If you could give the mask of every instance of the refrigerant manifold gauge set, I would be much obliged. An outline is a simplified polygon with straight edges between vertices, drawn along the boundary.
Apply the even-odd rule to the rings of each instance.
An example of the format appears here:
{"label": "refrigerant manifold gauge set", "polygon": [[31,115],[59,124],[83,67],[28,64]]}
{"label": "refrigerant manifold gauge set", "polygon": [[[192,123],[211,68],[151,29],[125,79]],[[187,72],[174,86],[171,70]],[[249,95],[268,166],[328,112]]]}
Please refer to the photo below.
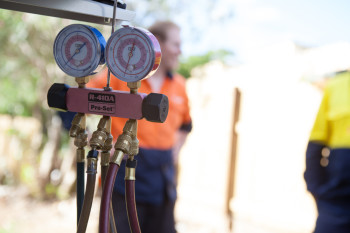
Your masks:
{"label": "refrigerant manifold gauge set", "polygon": [[157,69],[160,63],[161,57],[161,52],[159,44],[154,35],[147,30],[137,27],[125,26],[114,32],[107,42],[101,33],[96,29],[90,26],[78,24],[74,24],[66,27],[60,31],[55,40],[53,53],[57,64],[67,75],[75,77],[83,77],[93,74],[99,66],[106,63],[111,73],[120,80],[127,82],[132,82],[139,81],[152,75]]}
{"label": "refrigerant manifold gauge set", "polygon": [[[90,26],[79,24],[73,24],[66,27],[59,32],[54,42],[53,51],[54,57],[60,69],[68,75],[76,78],[80,88],[70,87],[65,84],[53,84],[49,90],[48,95],[48,103],[50,107],[63,111],[77,112],[82,113],[136,119],[138,120],[144,118],[149,121],[156,122],[164,122],[167,116],[168,110],[168,100],[166,96],[154,93],[146,94],[134,92],[140,85],[140,81],[149,77],[156,71],[160,64],[161,60],[161,48],[155,36],[147,30],[141,28],[129,26],[124,26],[113,32],[107,42],[103,36],[97,29]],[[105,89],[85,88],[85,84],[89,82],[89,77],[98,72],[106,64],[108,68],[108,75]],[[133,94],[111,89],[109,86],[110,73],[120,80],[126,82],[134,88]]]}
{"label": "refrigerant manifold gauge set", "polygon": [[[76,112],[68,135],[74,139],[74,143],[76,147],[77,165],[77,233],[84,233],[88,223],[94,191],[97,171],[97,160],[100,154],[101,160],[101,181],[103,189],[100,208],[99,229],[100,233],[116,232],[115,225],[110,203],[115,178],[124,156],[128,157],[125,167],[126,174],[125,178],[127,215],[130,223],[131,232],[140,232],[140,227],[138,223],[135,199],[135,170],[137,161],[134,157],[139,153],[139,143],[137,137],[137,120],[144,119],[148,121],[162,123],[166,120],[169,108],[169,102],[166,95],[155,93],[139,93],[138,89],[141,85],[141,81],[151,76],[159,67],[161,60],[161,49],[158,41],[154,35],[147,30],[138,27],[124,26],[115,31],[113,22],[111,36],[107,41],[97,29],[83,24],[72,24],[62,29],[58,34],[54,42],[53,52],[56,63],[64,73],[75,78],[79,87],[71,87],[63,83],[54,83],[50,88],[47,95],[47,99],[49,107],[62,111]],[[108,68],[106,80],[106,85],[103,89],[93,88],[87,88],[86,84],[106,64]],[[111,117],[127,118],[123,131],[115,141],[111,132]],[[102,115],[96,130],[92,134],[88,143],[88,134],[86,128],[87,114]],[[110,87],[110,73],[120,80],[126,82],[130,92],[114,90]],[[85,148],[88,144],[92,149],[85,155]],[[116,0],[114,6],[114,13],[116,8]],[[112,20],[115,22],[115,12]],[[85,167],[85,157],[88,159]],[[86,187],[84,187],[85,181],[87,175]],[[86,166],[86,174],[83,173]],[[112,149],[114,141],[114,151]]]}

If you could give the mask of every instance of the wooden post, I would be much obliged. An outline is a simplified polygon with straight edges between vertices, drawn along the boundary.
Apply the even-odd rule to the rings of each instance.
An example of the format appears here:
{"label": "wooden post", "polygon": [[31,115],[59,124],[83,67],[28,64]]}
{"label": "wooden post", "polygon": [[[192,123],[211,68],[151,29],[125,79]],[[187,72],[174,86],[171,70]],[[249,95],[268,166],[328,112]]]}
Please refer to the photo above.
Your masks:
{"label": "wooden post", "polygon": [[233,227],[233,213],[231,209],[230,208],[230,202],[234,195],[235,170],[237,151],[237,146],[238,136],[236,132],[236,126],[239,119],[240,110],[241,94],[240,90],[236,87],[234,90],[234,105],[233,120],[232,131],[231,154],[229,163],[228,178],[228,190],[226,204],[226,208],[229,219],[229,226],[231,231]]}

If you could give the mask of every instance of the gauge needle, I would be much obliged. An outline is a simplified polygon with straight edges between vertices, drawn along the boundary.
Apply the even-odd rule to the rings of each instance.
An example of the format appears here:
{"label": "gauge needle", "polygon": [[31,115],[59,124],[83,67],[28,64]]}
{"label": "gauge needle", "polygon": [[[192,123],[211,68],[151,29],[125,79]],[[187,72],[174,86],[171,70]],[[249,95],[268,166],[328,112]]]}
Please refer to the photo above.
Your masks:
{"label": "gauge needle", "polygon": [[133,55],[133,51],[135,44],[135,40],[132,45],[130,53],[127,55],[129,56],[128,60],[125,70],[124,74],[125,73],[126,73],[127,70],[129,65],[130,60]]}
{"label": "gauge needle", "polygon": [[66,60],[68,61],[64,64],[67,65],[68,62],[72,60],[74,56],[80,52],[82,48],[86,45],[86,43],[85,41],[82,45],[82,46],[79,47],[81,48],[76,49],[75,52],[69,60]]}

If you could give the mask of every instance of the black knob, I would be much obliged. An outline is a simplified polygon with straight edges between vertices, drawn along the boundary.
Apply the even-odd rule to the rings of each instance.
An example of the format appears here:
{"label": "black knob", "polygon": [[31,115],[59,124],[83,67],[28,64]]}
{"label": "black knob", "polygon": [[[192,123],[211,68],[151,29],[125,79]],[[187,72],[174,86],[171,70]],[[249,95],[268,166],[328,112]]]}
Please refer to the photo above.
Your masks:
{"label": "black knob", "polygon": [[69,88],[71,87],[67,86],[69,85],[63,84],[54,83],[50,88],[48,92],[47,97],[48,104],[50,108],[54,108],[61,111],[66,111],[68,110],[66,104],[66,94]]}
{"label": "black knob", "polygon": [[169,104],[168,98],[166,95],[154,93],[150,93],[146,98],[144,98],[142,105],[142,111],[143,117],[145,117],[147,121],[162,123],[166,120],[168,114]]}

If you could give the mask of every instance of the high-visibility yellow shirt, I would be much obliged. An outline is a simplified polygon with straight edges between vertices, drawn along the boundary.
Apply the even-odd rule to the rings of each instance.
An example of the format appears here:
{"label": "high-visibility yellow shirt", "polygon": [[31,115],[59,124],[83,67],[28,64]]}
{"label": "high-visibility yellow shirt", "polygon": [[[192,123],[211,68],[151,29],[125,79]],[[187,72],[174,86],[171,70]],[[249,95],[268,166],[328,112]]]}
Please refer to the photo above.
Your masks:
{"label": "high-visibility yellow shirt", "polygon": [[310,141],[317,141],[323,143],[323,144],[332,148],[350,148],[350,72],[344,72],[331,79],[325,89],[323,98],[310,136]]}

